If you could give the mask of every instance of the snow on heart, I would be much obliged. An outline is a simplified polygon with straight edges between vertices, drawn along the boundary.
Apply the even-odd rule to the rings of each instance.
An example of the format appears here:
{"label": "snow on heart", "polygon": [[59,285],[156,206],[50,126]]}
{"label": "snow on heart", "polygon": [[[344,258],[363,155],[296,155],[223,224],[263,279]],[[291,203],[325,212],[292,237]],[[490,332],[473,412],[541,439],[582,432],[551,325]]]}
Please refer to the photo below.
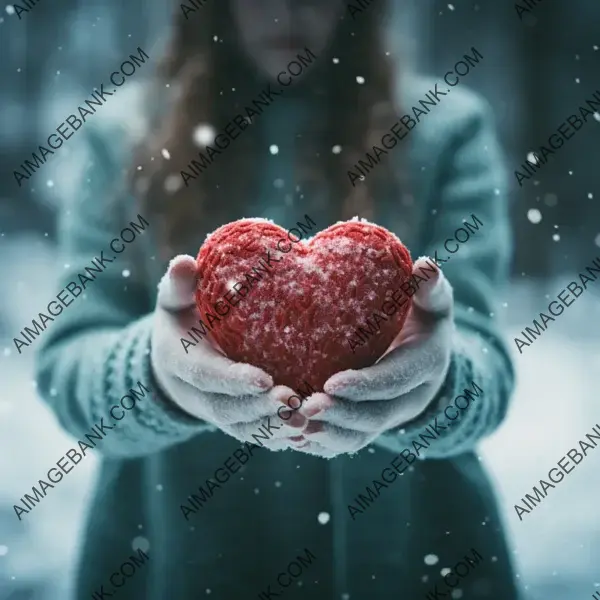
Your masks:
{"label": "snow on heart", "polygon": [[190,333],[195,341],[209,334],[230,359],[260,367],[272,376],[276,384],[286,385],[294,389],[306,378],[320,391],[328,377],[342,370],[363,368],[373,364],[383,354],[404,324],[411,302],[393,304],[398,309],[384,314],[380,308],[402,284],[410,280],[412,269],[410,253],[395,235],[382,227],[357,218],[333,225],[309,239],[291,243],[286,231],[269,220],[253,218],[240,220],[224,225],[208,236],[197,256],[199,279],[196,295],[200,328],[193,328]]}

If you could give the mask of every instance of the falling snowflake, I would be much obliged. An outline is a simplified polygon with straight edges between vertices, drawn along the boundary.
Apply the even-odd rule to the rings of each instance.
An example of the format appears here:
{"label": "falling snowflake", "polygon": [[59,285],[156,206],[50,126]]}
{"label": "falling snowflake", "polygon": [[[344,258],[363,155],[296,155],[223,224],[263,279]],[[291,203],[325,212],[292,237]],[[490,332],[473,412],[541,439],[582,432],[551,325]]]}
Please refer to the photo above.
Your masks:
{"label": "falling snowflake", "polygon": [[343,148],[339,145],[334,145],[332,148],[332,152],[335,154],[340,154],[342,149]]}
{"label": "falling snowflake", "polygon": [[164,148],[160,150],[162,155],[166,160],[168,160],[172,157],[171,156],[168,150]]}
{"label": "falling snowflake", "polygon": [[122,276],[125,278],[128,278],[130,275],[130,270],[126,269],[125,268],[122,272]]}
{"label": "falling snowflake", "polygon": [[323,525],[327,524],[329,522],[330,518],[330,514],[326,512],[320,512],[317,517],[318,522]]}
{"label": "falling snowflake", "polygon": [[205,147],[213,142],[216,136],[215,129],[211,125],[207,124],[199,124],[193,131],[192,138],[195,144],[200,147]]}
{"label": "falling snowflake", "polygon": [[163,187],[167,193],[174,193],[180,189],[183,184],[182,179],[180,175],[171,174],[166,177]]}
{"label": "falling snowflake", "polygon": [[424,561],[426,565],[431,566],[432,566],[438,563],[439,559],[437,555],[433,554],[429,554],[424,557]]}
{"label": "falling snowflake", "polygon": [[273,155],[275,155],[279,153],[279,149],[277,145],[273,144],[269,146],[269,152]]}
{"label": "falling snowflake", "polygon": [[540,223],[542,219],[542,215],[540,211],[534,208],[529,210],[527,213],[527,217],[530,222],[534,224],[536,224]]}
{"label": "falling snowflake", "polygon": [[366,83],[365,82],[365,78],[361,76],[357,76],[356,79],[357,83],[362,84]]}
{"label": "falling snowflake", "polygon": [[148,552],[150,548],[150,544],[148,539],[142,536],[138,536],[133,539],[131,544],[133,550],[140,550],[144,552]]}

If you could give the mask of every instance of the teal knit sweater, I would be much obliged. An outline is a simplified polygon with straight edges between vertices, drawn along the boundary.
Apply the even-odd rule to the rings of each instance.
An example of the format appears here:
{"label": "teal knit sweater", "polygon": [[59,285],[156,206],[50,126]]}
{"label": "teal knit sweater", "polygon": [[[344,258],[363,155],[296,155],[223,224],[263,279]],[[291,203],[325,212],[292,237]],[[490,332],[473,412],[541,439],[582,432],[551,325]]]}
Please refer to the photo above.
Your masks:
{"label": "teal knit sweater", "polygon": [[[398,234],[414,255],[449,256],[443,242],[474,215],[484,225],[441,267],[454,289],[456,334],[450,368],[442,390],[424,413],[402,428],[384,433],[376,442],[377,451],[326,461],[290,451],[275,453],[264,451],[254,465],[249,462],[240,481],[198,511],[195,534],[180,514],[179,505],[238,444],[213,426],[190,417],[164,396],[154,379],[150,363],[150,336],[157,283],[168,265],[158,257],[151,215],[142,215],[150,225],[68,306],[36,341],[38,390],[66,431],[80,441],[101,419],[114,426],[94,449],[105,458],[88,527],[79,577],[78,598],[91,594],[128,555],[140,522],[151,544],[151,564],[128,582],[128,597],[137,599],[196,598],[206,588],[240,594],[264,573],[251,556],[259,522],[266,560],[264,578],[272,577],[297,547],[309,546],[322,558],[310,577],[320,580],[314,594],[371,593],[376,589],[425,591],[420,580],[422,557],[406,558],[403,568],[385,558],[379,565],[369,547],[389,547],[388,536],[400,545],[393,554],[421,545],[412,541],[404,523],[413,521],[422,539],[443,545],[435,526],[452,528],[436,507],[440,494],[456,495],[452,519],[465,524],[465,552],[481,537],[466,525],[471,516],[497,518],[493,496],[481,466],[470,458],[477,443],[499,426],[507,411],[515,377],[497,325],[497,301],[507,276],[511,244],[504,166],[487,104],[478,95],[458,86],[424,117],[407,138],[412,197],[381,199],[375,221]],[[124,193],[121,204],[107,208],[109,191],[129,161],[133,137],[124,125],[99,121],[86,124],[85,145],[80,151],[86,164],[76,195],[60,218],[60,248],[68,265],[56,287],[61,290],[103,250],[113,258],[108,243],[139,214],[133,199]],[[428,480],[450,481],[462,470],[471,474],[450,490],[419,488],[405,477],[388,496],[354,522],[348,522],[345,506],[394,456],[409,447],[438,415],[442,423],[444,407],[474,384],[484,392],[420,455],[424,459],[422,473],[438,469]],[[284,194],[292,188],[291,174],[285,170],[287,133],[276,126],[290,109],[281,100],[264,119],[280,151],[265,177],[267,197],[253,216],[274,217],[282,227],[303,217],[305,211],[291,201],[282,209]],[[509,562],[501,532],[489,536],[477,548],[503,557],[495,573],[505,584],[504,600],[513,597]],[[150,391],[117,423],[108,410],[140,382]],[[430,79],[414,80],[402,87],[401,107],[414,106],[435,83]],[[286,473],[296,479],[260,498],[250,491]],[[416,226],[407,231],[394,211],[400,202],[413,206]],[[283,505],[294,519],[286,521],[286,536],[275,537],[273,516]],[[243,550],[246,565],[224,577],[223,557],[235,560]],[[197,239],[181,241],[179,251],[194,255],[206,232],[200,228]],[[326,506],[334,518],[327,528],[318,525],[313,516]],[[377,570],[379,581],[360,581],[358,564]],[[460,539],[454,539],[444,564],[463,551]],[[284,189],[268,184],[283,173]],[[480,496],[481,505],[466,508],[474,495]],[[400,160],[400,152],[391,151],[386,160]],[[303,495],[302,507],[295,503],[293,494]],[[316,223],[321,230],[331,223]]]}

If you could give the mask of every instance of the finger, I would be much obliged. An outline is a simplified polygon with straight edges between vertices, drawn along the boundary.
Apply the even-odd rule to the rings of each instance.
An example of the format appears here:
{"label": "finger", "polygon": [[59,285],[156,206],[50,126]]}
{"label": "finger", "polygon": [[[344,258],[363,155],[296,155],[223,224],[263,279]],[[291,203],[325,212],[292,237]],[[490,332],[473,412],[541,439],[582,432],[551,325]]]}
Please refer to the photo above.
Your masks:
{"label": "finger", "polygon": [[303,434],[307,440],[318,443],[325,448],[337,452],[353,452],[357,451],[367,443],[370,434],[363,432],[341,427],[324,422],[312,422],[321,426],[315,431],[305,431]]}
{"label": "finger", "polygon": [[334,398],[332,404],[318,415],[318,419],[312,419],[311,424],[315,422],[326,423],[340,427],[351,428],[357,431],[365,432],[372,432],[382,429],[389,420],[394,410],[398,409],[397,400],[378,401],[369,402],[368,405],[364,404],[360,404],[340,398]]}
{"label": "finger", "polygon": [[179,377],[205,392],[219,393],[234,397],[245,395],[255,395],[264,392],[273,386],[273,381],[270,375],[257,367],[244,363],[237,363],[225,357],[207,344],[204,348],[200,350],[195,360],[185,360],[185,356],[177,360],[176,371]]}
{"label": "finger", "polygon": [[[170,370],[180,378],[200,390],[205,392],[226,394],[231,396],[256,395],[273,387],[273,381],[270,375],[261,369],[252,365],[234,362],[219,352],[209,343],[205,340],[201,340],[193,347],[188,350],[176,343],[171,342],[171,334],[164,338],[170,343],[165,343],[156,351],[160,356],[160,360],[170,365]],[[154,317],[156,321],[156,329],[160,331],[169,331],[177,327],[177,316],[163,311],[156,311]]]}
{"label": "finger", "polygon": [[242,436],[245,440],[258,445],[264,445],[273,440],[286,440],[298,434],[298,429],[289,426],[281,421],[270,418],[266,418],[247,423],[229,424],[229,428],[236,433],[236,435]]}
{"label": "finger", "polygon": [[277,386],[266,392],[256,395],[246,395],[235,397],[223,394],[206,394],[207,410],[214,421],[226,425],[244,423],[250,423],[270,417],[272,422],[278,426],[283,423],[293,431],[292,435],[297,434],[298,430],[302,428],[307,424],[307,420],[303,415],[292,413],[288,421],[280,416],[289,416],[282,410],[284,399],[289,397],[291,390],[285,386]]}
{"label": "finger", "polygon": [[194,258],[188,255],[177,255],[172,259],[166,272],[163,276],[158,285],[157,305],[166,310],[173,311],[177,311],[195,305],[195,293],[197,282],[197,264]]}
{"label": "finger", "polygon": [[407,340],[387,354],[372,366],[357,370],[348,370],[333,375],[324,385],[324,390],[331,395],[355,401],[373,401],[390,399],[409,392],[432,378],[433,374],[445,364],[448,352],[446,335],[442,335],[442,327],[453,324],[450,320],[438,323],[435,330],[426,335]]}
{"label": "finger", "polygon": [[302,435],[298,436],[293,436],[287,439],[290,443],[292,448],[301,448],[311,443]]}
{"label": "finger", "polygon": [[307,397],[301,407],[297,409],[297,412],[309,420],[316,415],[329,408],[333,405],[334,399],[329,394],[318,392]]}
{"label": "finger", "polygon": [[248,437],[247,432],[241,431],[234,426],[226,426],[221,428],[226,433],[237,440],[243,443],[251,443],[257,446],[274,451],[285,450],[291,447],[291,445],[287,439],[277,439],[261,440],[261,444],[258,444],[252,437]]}
{"label": "finger", "polygon": [[[435,264],[429,257],[420,257],[413,265],[413,274],[426,279],[426,281],[419,284],[417,291],[413,296],[413,306],[419,310],[441,317],[447,316],[452,313],[453,303],[453,291],[452,287],[441,270],[437,268],[434,274],[430,275],[431,265]],[[423,276],[422,268],[426,269],[427,277]]]}
{"label": "finger", "polygon": [[361,432],[370,433],[386,430],[398,424],[412,420],[424,411],[429,402],[433,385],[423,384],[411,392],[389,400],[373,401],[366,403],[359,403],[341,398],[334,398],[334,402],[331,407],[319,414],[318,421]]}
{"label": "finger", "polygon": [[320,444],[316,442],[309,442],[309,443],[299,447],[293,448],[299,452],[311,455],[321,458],[325,458],[329,459],[334,458],[342,452],[337,452],[326,448]]}

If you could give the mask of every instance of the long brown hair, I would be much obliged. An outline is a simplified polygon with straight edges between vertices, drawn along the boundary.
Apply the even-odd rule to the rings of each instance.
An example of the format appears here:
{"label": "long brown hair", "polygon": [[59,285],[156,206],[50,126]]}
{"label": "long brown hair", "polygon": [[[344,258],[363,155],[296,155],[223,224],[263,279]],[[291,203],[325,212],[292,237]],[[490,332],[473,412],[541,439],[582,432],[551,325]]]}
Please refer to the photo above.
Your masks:
{"label": "long brown hair", "polygon": [[[179,172],[199,153],[191,133],[200,124],[210,124],[217,132],[255,98],[266,84],[233,38],[235,30],[228,0],[213,0],[185,18],[177,2],[170,46],[160,65],[155,82],[157,92],[168,90],[165,110],[158,110],[137,150],[129,174],[129,182],[142,210],[158,224],[162,253],[171,257],[176,243],[193,231],[209,231],[226,222],[245,216],[244,205],[250,195],[257,193],[257,179],[260,175],[259,158],[265,147],[260,138],[260,127],[248,127],[206,171],[184,186]],[[364,180],[352,185],[347,173],[381,137],[396,118],[395,67],[384,49],[382,28],[385,0],[372,0],[369,6],[353,18],[347,12],[341,17],[332,42],[294,87],[325,105],[325,118],[312,119],[311,131],[304,131],[297,141],[299,150],[296,168],[296,191],[305,198],[326,188],[332,215],[341,220],[357,215],[366,218],[374,218],[372,197],[396,189],[398,198],[403,179],[387,156]],[[168,151],[169,160],[163,159],[162,148]],[[332,152],[333,146],[341,146],[341,153]],[[365,78],[361,86],[357,77]]]}

